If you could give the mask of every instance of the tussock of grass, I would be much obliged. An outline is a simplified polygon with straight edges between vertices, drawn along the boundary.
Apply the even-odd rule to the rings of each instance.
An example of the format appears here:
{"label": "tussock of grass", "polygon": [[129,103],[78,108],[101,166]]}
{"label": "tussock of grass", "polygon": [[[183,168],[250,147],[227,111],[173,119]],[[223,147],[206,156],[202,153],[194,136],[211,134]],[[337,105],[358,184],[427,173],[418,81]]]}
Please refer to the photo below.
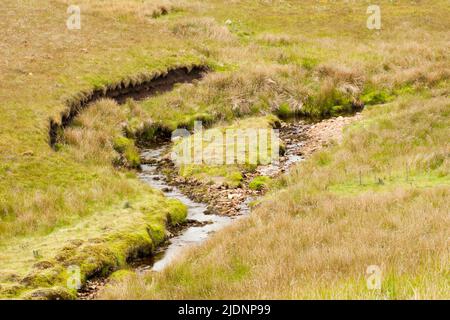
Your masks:
{"label": "tussock of grass", "polygon": [[[174,0],[143,1],[137,0],[113,0],[108,2],[91,0],[81,0],[76,3],[87,13],[94,14],[102,14],[106,16],[115,16],[122,19],[128,19],[135,18],[142,20],[156,19],[171,13],[176,13],[195,8],[196,4],[192,1]],[[72,4],[70,1],[64,0],[57,0],[68,5]]]}
{"label": "tussock of grass", "polygon": [[113,144],[114,150],[118,152],[122,157],[122,159],[117,159],[115,163],[124,165],[130,168],[138,168],[140,165],[140,157],[139,152],[136,147],[134,141],[122,136],[115,138]]}
{"label": "tussock of grass", "polygon": [[270,180],[270,178],[265,176],[261,176],[253,179],[249,184],[249,188],[253,190],[262,190],[267,188]]}
{"label": "tussock of grass", "polygon": [[115,139],[120,140],[120,124],[127,119],[126,109],[120,107],[113,101],[104,100],[95,104],[86,111],[76,118],[72,126],[64,129],[64,140],[66,144],[73,146],[76,151],[75,156],[80,162],[85,161],[92,161],[98,164],[111,163],[111,159],[115,156],[113,148],[118,152],[122,153],[126,151],[126,146],[117,147],[114,142],[117,140],[111,141],[113,136]]}
{"label": "tussock of grass", "polygon": [[218,25],[214,18],[199,18],[195,19],[191,18],[185,18],[187,19],[174,23],[171,30],[175,36],[183,38],[187,37],[198,38],[205,38],[206,41],[219,41],[223,43],[229,43],[234,41],[235,39],[226,27]]}

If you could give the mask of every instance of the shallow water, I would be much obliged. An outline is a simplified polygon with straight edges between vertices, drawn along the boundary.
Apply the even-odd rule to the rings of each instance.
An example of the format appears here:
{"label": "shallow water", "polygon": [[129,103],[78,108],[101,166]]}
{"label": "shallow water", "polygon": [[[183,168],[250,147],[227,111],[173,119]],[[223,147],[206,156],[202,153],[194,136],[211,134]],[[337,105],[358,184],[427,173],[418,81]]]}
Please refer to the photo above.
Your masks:
{"label": "shallow water", "polygon": [[[211,234],[225,227],[234,221],[250,213],[249,203],[255,199],[249,198],[241,205],[240,210],[241,215],[236,217],[219,216],[212,214],[205,214],[207,208],[206,204],[196,202],[190,199],[175,187],[169,186],[166,182],[165,175],[160,172],[157,165],[157,161],[163,158],[165,154],[170,149],[168,144],[141,151],[141,158],[145,159],[147,163],[155,163],[142,165],[142,170],[138,177],[152,187],[162,191],[166,197],[176,199],[187,205],[188,213],[187,219],[193,220],[207,224],[200,226],[196,225],[187,227],[178,235],[170,239],[169,245],[151,257],[140,261],[135,264],[137,272],[154,271],[161,271],[188,248],[201,243],[207,239]],[[301,138],[300,141],[290,141],[286,145],[286,152],[282,166],[274,164],[265,166],[260,166],[256,171],[261,175],[273,176],[274,177],[285,171],[294,164],[304,160],[303,156],[297,154],[303,145]],[[293,121],[296,125],[289,128],[289,134],[300,137],[304,128],[304,121]]]}
{"label": "shallow water", "polygon": [[[193,201],[183,194],[180,190],[175,187],[168,185],[165,180],[165,176],[159,171],[156,164],[147,164],[142,166],[142,171],[139,175],[140,179],[152,187],[161,190],[166,197],[176,199],[180,201],[186,205],[188,209],[188,219],[208,223],[202,226],[191,226],[186,228],[178,235],[170,239],[169,245],[162,251],[150,258],[140,262],[138,267],[136,268],[138,272],[153,271],[161,271],[186,249],[199,244],[204,241],[213,233],[223,228],[240,217],[228,217],[211,214],[205,215],[207,205]],[[144,150],[141,154],[141,157],[147,160],[156,160],[161,159],[167,149],[167,146]],[[243,215],[249,213],[249,208],[245,205],[240,209]]]}
{"label": "shallow water", "polygon": [[[143,273],[151,271],[159,272],[165,268],[176,258],[183,254],[186,250],[203,242],[211,235],[250,213],[250,203],[255,199],[251,197],[247,198],[240,206],[240,215],[231,217],[211,214],[205,214],[208,205],[193,201],[186,196],[177,188],[167,184],[165,175],[160,172],[158,168],[158,161],[161,160],[170,149],[170,144],[163,144],[156,147],[147,149],[141,152],[141,158],[147,160],[143,162],[151,164],[142,164],[142,170],[139,174],[139,178],[153,188],[162,191],[166,197],[170,198],[177,199],[186,205],[188,209],[188,214],[187,219],[199,222],[201,226],[194,224],[189,226],[176,236],[171,238],[167,246],[162,246],[153,255],[131,262],[130,267],[138,273]],[[281,130],[281,138],[285,143],[286,151],[283,157],[284,160],[276,164],[271,164],[263,166],[258,166],[257,171],[258,175],[263,175],[276,177],[283,173],[288,171],[291,166],[304,160],[302,149],[306,140],[304,133],[308,125],[302,119],[288,122],[291,126]],[[87,286],[87,295],[80,295],[81,299],[93,299],[101,286],[105,286],[106,280],[102,282],[94,282],[95,287]]]}

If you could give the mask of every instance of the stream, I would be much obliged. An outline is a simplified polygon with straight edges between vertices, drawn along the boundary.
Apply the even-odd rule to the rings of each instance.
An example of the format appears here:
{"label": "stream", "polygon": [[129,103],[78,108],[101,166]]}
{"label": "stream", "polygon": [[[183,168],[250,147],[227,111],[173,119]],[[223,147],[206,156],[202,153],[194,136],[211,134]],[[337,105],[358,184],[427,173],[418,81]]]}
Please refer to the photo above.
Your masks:
{"label": "stream", "polygon": [[[140,156],[148,162],[155,159],[155,164],[146,164],[142,165],[142,170],[138,177],[144,182],[154,188],[162,191],[166,197],[179,200],[188,207],[187,220],[197,222],[193,225],[186,228],[179,234],[170,239],[168,245],[151,257],[141,260],[135,262],[134,265],[138,273],[149,271],[161,271],[177,257],[184,249],[200,243],[207,239],[210,234],[223,228],[231,223],[240,217],[234,217],[222,216],[211,214],[205,214],[207,208],[206,204],[196,202],[190,199],[174,186],[169,186],[166,182],[165,176],[158,169],[156,161],[162,157],[167,148],[167,146],[150,149],[145,149]],[[246,206],[241,209],[242,214],[250,212]]]}
{"label": "stream", "polygon": [[[242,195],[241,200],[236,207],[236,215],[224,215],[214,214],[208,211],[208,204],[201,201],[195,201],[181,190],[185,185],[174,186],[173,183],[169,183],[159,163],[163,160],[170,148],[171,143],[163,143],[154,147],[141,150],[141,159],[144,160],[138,175],[139,179],[153,188],[162,191],[166,197],[179,200],[188,207],[187,222],[185,228],[175,234],[152,255],[130,262],[130,268],[139,274],[162,271],[186,250],[201,243],[210,237],[210,235],[222,229],[243,217],[250,214],[250,208],[249,203],[264,193],[252,193],[246,188],[241,189]],[[278,164],[271,164],[258,167],[252,177],[259,176],[268,176],[274,178],[288,171],[291,166],[303,160],[316,150],[321,148],[325,140],[337,137],[343,126],[358,117],[358,116],[325,120],[314,124],[299,120],[284,123],[280,130],[280,138],[285,146],[285,151]],[[102,287],[108,282],[108,278],[88,280],[84,288],[78,295],[78,299],[95,299]],[[208,190],[208,192],[223,194],[227,202],[231,193],[238,192],[234,189],[224,190],[220,188]]]}
{"label": "stream", "polygon": [[[176,199],[180,201],[187,206],[188,210],[187,220],[195,223],[190,225],[179,234],[171,238],[167,245],[150,257],[134,262],[133,266],[138,273],[142,273],[148,271],[161,271],[186,249],[199,244],[205,240],[213,233],[225,227],[238,219],[250,214],[250,210],[249,203],[255,199],[251,196],[247,196],[246,200],[242,202],[238,208],[238,215],[234,216],[230,216],[213,214],[206,214],[207,210],[207,204],[194,201],[187,196],[179,189],[175,186],[168,184],[164,175],[158,166],[158,160],[162,159],[169,149],[170,144],[164,144],[150,149],[146,149],[141,152],[141,158],[146,163],[141,166],[141,171],[138,176],[142,181],[154,188],[162,191],[166,197]],[[256,171],[258,175],[264,175],[274,177],[278,176],[281,172],[285,172],[290,166],[304,159],[300,152],[302,146],[304,137],[302,134],[308,125],[301,121],[292,121],[290,125],[286,126],[282,132],[281,139],[286,142],[286,152],[281,165],[273,165],[259,166]],[[296,140],[291,138],[296,136]]]}

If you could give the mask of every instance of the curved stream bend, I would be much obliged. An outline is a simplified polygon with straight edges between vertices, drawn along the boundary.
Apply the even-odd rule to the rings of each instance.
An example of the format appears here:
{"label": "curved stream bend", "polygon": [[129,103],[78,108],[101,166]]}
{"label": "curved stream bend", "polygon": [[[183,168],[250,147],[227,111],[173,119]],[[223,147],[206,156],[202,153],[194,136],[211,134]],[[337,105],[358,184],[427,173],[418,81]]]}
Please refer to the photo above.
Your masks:
{"label": "curved stream bend", "polygon": [[[162,159],[170,146],[171,145],[161,145],[151,149],[142,150],[141,157],[146,164],[142,165],[142,170],[139,175],[140,179],[152,187],[161,190],[166,197],[177,199],[186,205],[188,209],[188,213],[187,220],[195,223],[189,226],[179,234],[170,239],[168,246],[161,249],[161,251],[152,256],[137,262],[134,265],[137,272],[150,271],[160,271],[173,261],[175,257],[179,256],[182,250],[193,245],[198,244],[207,239],[210,234],[223,228],[238,219],[250,213],[249,202],[253,200],[253,196],[248,196],[238,207],[238,215],[234,216],[207,214],[209,205],[194,201],[188,197],[180,190],[172,185],[168,184],[165,176],[158,165],[158,160]],[[276,176],[287,169],[294,164],[304,159],[299,153],[303,145],[303,132],[309,125],[301,121],[293,121],[290,126],[285,126],[283,130],[282,139],[286,142],[286,152],[281,165],[273,165],[261,166],[257,169],[258,175],[263,175]],[[285,140],[286,136],[294,136],[296,139]]]}
{"label": "curved stream bend", "polygon": [[[249,196],[240,204],[238,216],[226,216],[210,214],[206,214],[208,205],[203,203],[193,201],[181,191],[167,182],[166,177],[159,166],[159,161],[164,158],[165,153],[170,148],[170,144],[161,144],[151,149],[142,150],[141,157],[146,164],[142,164],[142,170],[139,175],[140,179],[154,188],[162,191],[166,197],[178,199],[188,207],[188,226],[178,234],[171,238],[167,245],[160,248],[158,252],[140,260],[131,262],[130,267],[139,273],[150,271],[161,271],[186,249],[202,242],[207,239],[210,235],[251,212],[248,203],[254,199]],[[325,137],[330,138],[337,138],[343,126],[359,118],[359,113],[346,118],[341,117],[322,121],[315,124],[307,123],[301,120],[283,124],[279,136],[286,146],[285,154],[280,160],[279,165],[272,165],[262,166],[257,169],[257,175],[266,175],[275,177],[287,171],[293,165],[323,146]],[[87,280],[85,288],[78,295],[78,299],[94,299],[99,291],[108,280],[104,279]]]}

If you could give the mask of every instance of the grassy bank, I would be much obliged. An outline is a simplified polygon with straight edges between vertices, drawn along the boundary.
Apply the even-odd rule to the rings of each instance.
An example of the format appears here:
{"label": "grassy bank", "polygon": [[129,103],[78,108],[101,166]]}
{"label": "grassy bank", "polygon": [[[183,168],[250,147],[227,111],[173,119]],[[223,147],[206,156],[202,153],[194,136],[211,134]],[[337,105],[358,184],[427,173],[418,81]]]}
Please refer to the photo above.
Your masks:
{"label": "grassy bank", "polygon": [[[58,262],[53,261],[61,248],[80,238],[84,229],[93,224],[87,239],[105,239],[131,225],[138,230],[156,218],[155,230],[164,228],[164,206],[153,207],[154,203],[164,203],[161,197],[138,182],[134,173],[122,167],[137,167],[136,151],[132,135],[123,140],[123,131],[132,132],[149,124],[157,124],[169,131],[178,127],[191,128],[196,119],[210,125],[217,122],[227,123],[238,117],[266,115],[273,112],[281,117],[297,114],[318,118],[341,114],[361,107],[395,101],[408,94],[417,94],[420,102],[414,122],[429,116],[429,132],[416,132],[404,123],[392,122],[390,109],[385,110],[381,132],[404,131],[406,136],[395,137],[413,143],[409,150],[398,149],[392,141],[388,155],[375,153],[373,160],[357,162],[347,178],[328,176],[324,180],[333,196],[359,195],[362,187],[368,193],[388,188],[409,190],[409,183],[400,183],[406,160],[410,179],[419,168],[410,152],[418,152],[431,162],[431,175],[424,170],[415,176],[425,191],[430,193],[439,184],[447,184],[447,159],[441,142],[427,140],[441,127],[432,125],[440,121],[431,105],[445,103],[449,78],[447,1],[427,1],[418,3],[381,1],[383,30],[376,32],[365,27],[367,5],[363,3],[327,3],[287,1],[266,3],[258,1],[153,1],[116,0],[109,5],[93,0],[81,0],[82,30],[68,30],[65,26],[69,1],[59,0],[34,2],[5,0],[2,6],[0,60],[0,160],[0,296],[14,297],[28,289],[63,284]],[[174,90],[139,103],[128,103],[120,107],[110,101],[104,101],[77,119],[72,127],[64,131],[64,140],[55,152],[49,145],[50,118],[58,120],[68,107],[67,102],[88,92],[126,82],[135,83],[171,68],[205,64],[212,71],[201,83],[176,86]],[[26,276],[35,271],[33,264],[50,259],[54,281],[27,283]],[[349,148],[384,145],[386,137],[363,141],[356,135],[351,141],[358,144]],[[315,166],[322,170],[335,159],[329,153],[320,154]],[[122,216],[123,210],[130,210],[109,235],[102,232],[112,223],[110,217]],[[294,173],[285,184],[291,187],[302,180]],[[367,117],[368,124],[377,123],[378,113],[370,111]],[[446,188],[436,199],[437,212],[442,209],[440,201],[446,197]],[[355,185],[354,174],[364,182]],[[376,161],[393,165],[389,170]],[[123,257],[123,251],[113,251],[113,255]],[[285,208],[286,216],[291,217],[291,208]],[[384,184],[368,183],[380,178]],[[354,157],[365,154],[355,149]],[[126,219],[136,214],[140,219]],[[133,209],[123,208],[130,202]],[[428,159],[423,150],[431,152]],[[150,206],[152,214],[143,209]]]}
{"label": "grassy bank", "polygon": [[[159,207],[165,199],[137,181],[135,174],[126,170],[115,170],[113,160],[122,154],[113,150],[113,140],[121,130],[118,120],[127,119],[128,115],[111,112],[99,112],[97,121],[86,116],[80,123],[88,130],[71,129],[67,134],[69,145],[56,152],[49,147],[49,118],[60,119],[60,114],[68,109],[66,102],[78,94],[127,79],[133,81],[143,75],[162,72],[171,67],[201,63],[200,58],[181,41],[172,37],[164,37],[161,27],[155,24],[154,30],[159,32],[150,34],[142,32],[150,26],[141,22],[132,11],[118,17],[112,12],[94,13],[87,9],[82,14],[83,24],[81,30],[70,31],[65,27],[67,4],[63,1],[7,1],[2,4],[2,54],[1,69],[0,106],[2,117],[0,124],[0,297],[23,297],[31,289],[50,288],[56,285],[66,289],[57,291],[66,297],[74,292],[66,292],[67,265],[72,263],[80,266],[83,279],[103,270],[115,269],[123,264],[126,257],[142,250],[149,250],[161,241],[168,211]],[[74,251],[68,251],[72,257],[57,260],[60,251],[81,239],[84,244]],[[154,230],[160,234],[152,240],[149,233]],[[90,255],[95,260],[87,266],[86,261]],[[178,56],[168,52],[178,52],[187,49]],[[131,146],[122,153],[130,155]],[[132,206],[125,211],[126,202]],[[103,124],[107,115],[112,116]],[[37,297],[46,295],[38,292]]]}
{"label": "grassy bank", "polygon": [[61,226],[57,226],[45,236],[40,234],[17,237],[12,241],[5,241],[2,247],[2,268],[0,272],[0,292],[2,296],[10,298],[20,297],[37,299],[42,298],[57,298],[70,299],[76,297],[76,286],[70,286],[73,275],[70,270],[76,269],[80,276],[80,286],[89,278],[97,276],[106,276],[118,269],[126,267],[129,261],[141,256],[151,254],[167,237],[167,230],[184,222],[188,212],[180,201],[166,199],[161,192],[155,191],[138,182],[134,172],[119,167],[132,168],[139,164],[140,157],[134,141],[123,136],[120,124],[135,115],[136,110],[128,106],[120,107],[112,100],[103,100],[94,104],[85,112],[75,118],[71,127],[65,130],[63,139],[65,144],[61,146],[59,152],[69,155],[76,161],[83,164],[85,168],[102,168],[96,174],[109,177],[104,180],[112,184],[109,188],[117,188],[117,192],[126,196],[125,200],[115,202],[102,207],[95,203],[96,212],[81,219],[73,218]]}

